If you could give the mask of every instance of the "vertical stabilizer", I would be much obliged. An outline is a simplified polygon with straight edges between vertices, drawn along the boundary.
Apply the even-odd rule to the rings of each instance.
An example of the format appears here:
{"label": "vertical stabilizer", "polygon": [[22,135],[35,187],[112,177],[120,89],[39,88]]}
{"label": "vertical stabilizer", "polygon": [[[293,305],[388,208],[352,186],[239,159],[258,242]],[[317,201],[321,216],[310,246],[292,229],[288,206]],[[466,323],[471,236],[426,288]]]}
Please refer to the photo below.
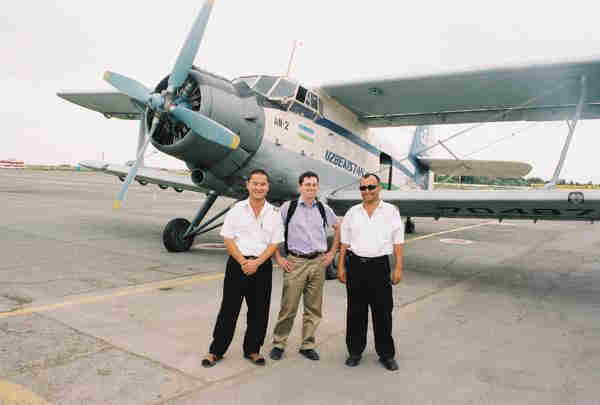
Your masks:
{"label": "vertical stabilizer", "polygon": [[409,152],[409,161],[416,167],[414,181],[425,190],[433,190],[434,173],[420,163],[419,158],[431,157],[431,150],[426,150],[437,142],[432,126],[418,126],[415,130]]}

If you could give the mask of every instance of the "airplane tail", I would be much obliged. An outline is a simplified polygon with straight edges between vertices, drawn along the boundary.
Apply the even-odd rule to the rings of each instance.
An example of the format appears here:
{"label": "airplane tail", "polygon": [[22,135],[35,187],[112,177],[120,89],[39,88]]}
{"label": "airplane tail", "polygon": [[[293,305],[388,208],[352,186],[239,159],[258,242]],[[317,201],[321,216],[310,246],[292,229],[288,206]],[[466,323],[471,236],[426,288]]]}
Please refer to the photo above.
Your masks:
{"label": "airplane tail", "polygon": [[417,185],[426,190],[432,190],[435,174],[429,168],[421,163],[421,159],[431,157],[432,153],[428,148],[436,143],[437,139],[433,132],[433,128],[429,126],[418,126],[415,130],[409,151],[409,155],[408,158],[414,167],[414,180]]}

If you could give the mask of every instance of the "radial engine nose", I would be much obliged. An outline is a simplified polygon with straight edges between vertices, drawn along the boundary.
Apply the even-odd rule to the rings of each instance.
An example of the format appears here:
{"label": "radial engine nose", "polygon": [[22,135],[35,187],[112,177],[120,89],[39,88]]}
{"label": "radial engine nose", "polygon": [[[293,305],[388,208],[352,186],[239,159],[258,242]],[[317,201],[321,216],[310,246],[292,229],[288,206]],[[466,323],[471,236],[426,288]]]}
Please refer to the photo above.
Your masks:
{"label": "radial engine nose", "polygon": [[[156,148],[186,162],[191,167],[210,171],[216,176],[222,178],[229,176],[241,168],[259,148],[264,132],[264,112],[255,97],[241,97],[229,81],[220,79],[201,71],[192,71],[186,84],[176,96],[187,100],[188,108],[179,110],[178,105],[171,108],[170,113],[161,118],[161,123],[153,138],[153,143]],[[194,131],[181,122],[194,122]],[[168,82],[166,78],[157,88],[158,90]],[[187,114],[194,114],[184,120],[179,117]]]}

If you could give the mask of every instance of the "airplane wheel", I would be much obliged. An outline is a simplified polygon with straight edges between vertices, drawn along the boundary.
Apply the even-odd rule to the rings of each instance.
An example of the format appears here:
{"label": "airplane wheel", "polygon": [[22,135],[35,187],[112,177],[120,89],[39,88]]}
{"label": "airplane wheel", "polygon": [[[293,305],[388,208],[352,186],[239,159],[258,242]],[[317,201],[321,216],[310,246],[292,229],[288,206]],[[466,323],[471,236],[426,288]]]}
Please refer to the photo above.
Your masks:
{"label": "airplane wheel", "polygon": [[415,225],[413,221],[409,219],[408,218],[405,222],[405,233],[407,234],[411,234],[415,233]]}
{"label": "airplane wheel", "polygon": [[169,187],[166,185],[165,185],[159,184],[158,187],[163,190],[165,190]]}
{"label": "airplane wheel", "polygon": [[147,185],[148,183],[147,181],[139,180],[138,179],[138,183],[143,186]]}
{"label": "airplane wheel", "polygon": [[175,191],[179,193],[183,192],[184,190],[180,188],[174,188]]}
{"label": "airplane wheel", "polygon": [[163,231],[163,242],[166,249],[170,252],[181,252],[188,251],[192,245],[194,240],[193,236],[184,240],[183,235],[187,230],[191,222],[183,218],[177,218],[168,222]]}
{"label": "airplane wheel", "polygon": [[125,176],[119,176],[119,180],[122,182],[124,182],[126,178]]}

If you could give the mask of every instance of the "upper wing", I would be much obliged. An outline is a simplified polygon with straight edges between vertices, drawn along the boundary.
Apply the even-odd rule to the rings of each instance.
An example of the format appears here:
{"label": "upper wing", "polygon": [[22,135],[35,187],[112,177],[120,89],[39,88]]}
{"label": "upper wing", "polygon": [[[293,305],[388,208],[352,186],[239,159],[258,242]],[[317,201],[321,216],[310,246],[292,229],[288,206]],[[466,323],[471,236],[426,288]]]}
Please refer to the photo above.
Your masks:
{"label": "upper wing", "polygon": [[[163,170],[144,167],[140,167],[137,172],[136,179],[149,183],[165,186],[169,186],[174,188],[205,193],[209,191],[195,185],[188,176],[177,175]],[[110,164],[102,161],[83,161],[78,164],[83,167],[93,170],[102,172],[120,177],[125,177],[129,173],[130,167],[121,165]]]}
{"label": "upper wing", "polygon": [[515,178],[522,177],[528,174],[532,168],[530,164],[522,162],[510,161],[471,160],[440,159],[427,158],[418,158],[418,161],[437,174],[442,174],[456,176],[485,176],[492,177]]}
{"label": "upper wing", "polygon": [[59,97],[88,109],[102,113],[109,118],[114,117],[124,119],[140,119],[143,108],[139,107],[133,100],[123,93],[112,91],[92,91],[88,92],[76,91],[62,91],[57,94]]}
{"label": "upper wing", "polygon": [[[351,81],[326,84],[320,87],[330,96],[357,114],[360,120],[370,127],[441,124],[450,124],[499,121],[547,121],[571,118],[581,94],[581,77],[586,76],[586,102],[581,119],[600,118],[600,58],[545,64],[536,64],[502,67],[491,67],[444,73],[429,74],[383,79]],[[532,100],[526,107],[521,105]]]}
{"label": "upper wing", "polygon": [[[402,216],[413,217],[428,217],[477,218],[553,220],[600,220],[600,191],[571,191],[571,192],[548,190],[518,191],[408,191],[392,191],[384,190],[380,192],[382,199],[397,206]],[[337,215],[342,215],[352,206],[362,202],[360,193],[355,191],[336,193],[327,197],[327,202]]]}

